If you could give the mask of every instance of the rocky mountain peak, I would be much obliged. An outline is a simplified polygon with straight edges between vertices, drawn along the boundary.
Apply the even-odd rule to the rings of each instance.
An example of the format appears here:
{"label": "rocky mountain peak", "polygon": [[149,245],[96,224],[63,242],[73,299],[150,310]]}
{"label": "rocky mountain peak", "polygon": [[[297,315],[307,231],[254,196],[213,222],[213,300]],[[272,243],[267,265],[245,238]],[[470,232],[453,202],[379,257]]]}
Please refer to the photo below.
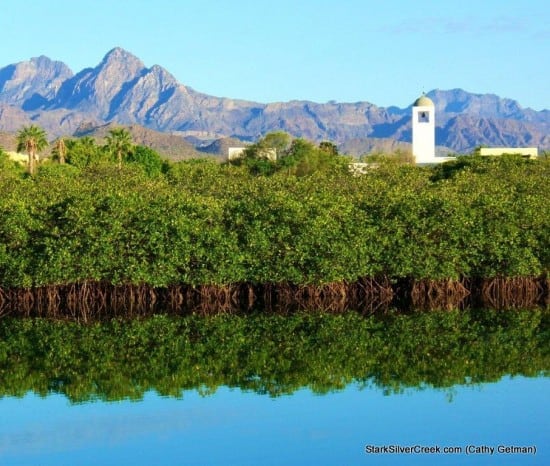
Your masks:
{"label": "rocky mountain peak", "polygon": [[[115,47],[94,67],[86,68],[74,76],[67,66],[43,56],[0,69],[0,130],[13,128],[16,122],[20,126],[30,120],[41,125],[52,135],[69,134],[85,120],[101,125],[109,122],[142,125],[154,130],[177,133],[178,137],[192,138],[197,143],[233,136],[243,140],[252,140],[271,131],[280,130],[315,141],[330,140],[340,144],[372,138],[411,142],[410,108],[378,107],[368,102],[344,103],[331,102],[324,104],[302,101],[278,102],[267,104],[223,98],[203,94],[181,84],[165,69],[157,64],[148,69],[140,59],[120,47]],[[550,147],[550,110],[537,111],[522,108],[516,101],[491,94],[473,94],[460,89],[430,91],[428,95],[436,104],[436,144],[464,152],[480,144],[537,145],[541,150]]]}
{"label": "rocky mountain peak", "polygon": [[121,48],[117,47],[108,52],[95,68],[84,69],[71,79],[66,81],[51,108],[65,108],[88,112],[99,118],[108,118],[111,112],[112,102],[120,99],[119,95],[146,72],[143,62],[133,55]]}
{"label": "rocky mountain peak", "polygon": [[101,70],[112,68],[122,70],[140,70],[146,67],[144,63],[134,55],[127,51],[119,47],[115,47],[106,54],[96,69],[103,69]]}
{"label": "rocky mountain peak", "polygon": [[163,88],[175,87],[179,85],[179,84],[175,77],[164,68],[158,65],[153,65],[148,71],[154,78],[158,82],[160,87]]}
{"label": "rocky mountain peak", "polygon": [[73,74],[69,67],[60,61],[54,61],[44,56],[39,56],[26,61],[10,65],[4,68],[0,69],[0,102],[8,103],[26,108],[39,106],[45,101],[54,97],[57,91],[65,80],[69,79]]}
{"label": "rocky mountain peak", "polygon": [[507,98],[502,98],[493,94],[477,94],[469,93],[461,89],[453,89],[451,90],[434,90],[427,94],[435,103],[437,111],[439,115],[444,115],[442,122],[446,121],[456,115],[469,114],[475,115],[479,117],[509,119],[535,121],[543,122],[548,120],[547,116],[540,112],[536,112],[530,109],[524,109],[517,101]]}

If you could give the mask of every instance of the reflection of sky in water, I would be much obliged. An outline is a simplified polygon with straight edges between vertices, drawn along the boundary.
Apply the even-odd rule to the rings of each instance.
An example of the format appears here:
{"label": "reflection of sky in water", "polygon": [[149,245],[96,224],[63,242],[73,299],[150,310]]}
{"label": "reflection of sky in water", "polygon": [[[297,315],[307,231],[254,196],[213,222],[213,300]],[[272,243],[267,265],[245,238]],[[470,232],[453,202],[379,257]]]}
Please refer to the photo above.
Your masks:
{"label": "reflection of sky in water", "polygon": [[[224,464],[236,465],[279,464],[485,464],[550,464],[550,433],[549,408],[550,378],[529,379],[520,377],[480,386],[452,388],[452,403],[448,392],[431,390],[411,391],[401,395],[384,396],[379,389],[349,387],[343,391],[322,396],[312,395],[307,389],[276,399],[237,390],[221,389],[212,396],[202,397],[193,391],[184,393],[183,399],[162,398],[150,393],[140,402],[97,403],[70,405],[65,398],[57,395],[42,399],[30,394],[22,399],[6,398],[0,400],[0,465],[135,465]],[[398,455],[365,455],[363,449],[365,444],[430,445],[537,445],[537,456],[511,455]]]}

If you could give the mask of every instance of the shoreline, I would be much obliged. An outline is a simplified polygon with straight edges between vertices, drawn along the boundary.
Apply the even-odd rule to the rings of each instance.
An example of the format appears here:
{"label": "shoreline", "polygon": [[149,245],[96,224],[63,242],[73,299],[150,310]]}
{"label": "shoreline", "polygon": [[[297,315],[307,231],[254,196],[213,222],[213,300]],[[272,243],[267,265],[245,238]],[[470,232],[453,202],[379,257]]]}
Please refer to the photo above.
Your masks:
{"label": "shoreline", "polygon": [[90,320],[113,317],[139,317],[158,313],[177,314],[212,314],[249,312],[260,309],[265,313],[278,312],[286,313],[314,310],[337,313],[354,310],[366,315],[383,313],[393,309],[403,312],[414,310],[428,311],[477,308],[502,309],[524,309],[546,307],[550,304],[550,278],[543,277],[499,277],[495,278],[450,280],[410,279],[392,280],[387,277],[363,278],[354,282],[338,282],[319,285],[301,285],[289,283],[240,283],[224,285],[173,285],[165,287],[156,287],[146,284],[133,284],[115,285],[104,282],[87,282],[26,288],[0,288],[0,317],[40,317],[70,319],[86,322]]}

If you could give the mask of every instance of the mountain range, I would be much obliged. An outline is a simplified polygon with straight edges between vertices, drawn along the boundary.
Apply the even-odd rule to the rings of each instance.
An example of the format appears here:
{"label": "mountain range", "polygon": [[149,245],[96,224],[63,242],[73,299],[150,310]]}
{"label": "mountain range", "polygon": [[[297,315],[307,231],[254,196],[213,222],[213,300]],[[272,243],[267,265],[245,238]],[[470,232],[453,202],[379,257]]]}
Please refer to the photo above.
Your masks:
{"label": "mountain range", "polygon": [[[43,56],[0,68],[0,131],[12,133],[31,123],[42,126],[52,138],[62,135],[71,135],[85,128],[105,127],[107,123],[140,126],[187,140],[200,149],[208,147],[211,152],[228,145],[216,140],[228,138],[244,141],[254,140],[268,132],[281,130],[313,141],[330,140],[356,154],[376,148],[378,143],[383,147],[406,147],[411,140],[410,108],[380,107],[368,102],[340,103],[333,101],[322,103],[299,101],[264,103],[210,96],[179,83],[167,70],[157,65],[147,68],[140,59],[123,49],[117,47],[108,52],[97,66],[84,69],[75,74],[66,64]],[[550,149],[550,111],[524,108],[516,101],[489,94],[473,94],[460,89],[430,91],[427,95],[434,101],[436,114],[436,144],[446,150],[462,153],[467,152],[480,145],[497,146],[536,146],[542,150]]]}

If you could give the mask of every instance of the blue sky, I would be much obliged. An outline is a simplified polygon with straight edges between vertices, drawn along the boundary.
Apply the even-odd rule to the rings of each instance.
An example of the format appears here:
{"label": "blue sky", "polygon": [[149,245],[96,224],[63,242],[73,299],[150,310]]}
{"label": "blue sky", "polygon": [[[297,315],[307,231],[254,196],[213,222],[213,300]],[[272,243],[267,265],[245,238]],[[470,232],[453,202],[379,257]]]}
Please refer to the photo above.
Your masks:
{"label": "blue sky", "polygon": [[550,108],[550,6],[543,0],[380,1],[360,0],[235,0],[229,1],[197,0],[1,0],[0,30],[3,44],[0,48],[0,67],[41,55],[66,62],[75,73],[85,67],[97,65],[110,48],[120,46],[137,56],[148,66],[159,64],[168,70],[182,83],[206,94],[264,102],[285,101],[296,99],[323,102],[334,100],[342,102],[368,101],[381,106],[397,105],[406,108],[423,90],[460,88],[476,93],[492,93],[517,100],[522,106],[537,109]]}

